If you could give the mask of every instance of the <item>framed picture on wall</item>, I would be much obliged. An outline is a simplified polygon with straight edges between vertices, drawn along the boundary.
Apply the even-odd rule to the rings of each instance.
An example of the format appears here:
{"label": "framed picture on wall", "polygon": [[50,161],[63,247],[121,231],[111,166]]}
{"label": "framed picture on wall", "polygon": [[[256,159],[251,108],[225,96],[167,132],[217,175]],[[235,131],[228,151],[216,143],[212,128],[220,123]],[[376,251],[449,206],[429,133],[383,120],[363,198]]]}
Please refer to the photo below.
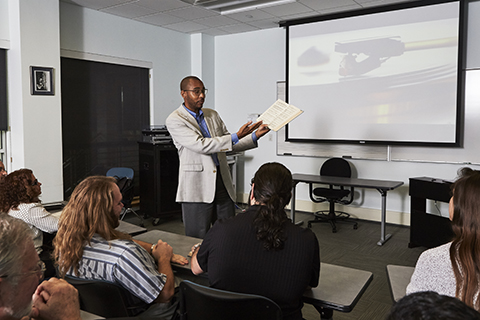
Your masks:
{"label": "framed picture on wall", "polygon": [[31,95],[54,95],[54,68],[39,67],[31,66]]}

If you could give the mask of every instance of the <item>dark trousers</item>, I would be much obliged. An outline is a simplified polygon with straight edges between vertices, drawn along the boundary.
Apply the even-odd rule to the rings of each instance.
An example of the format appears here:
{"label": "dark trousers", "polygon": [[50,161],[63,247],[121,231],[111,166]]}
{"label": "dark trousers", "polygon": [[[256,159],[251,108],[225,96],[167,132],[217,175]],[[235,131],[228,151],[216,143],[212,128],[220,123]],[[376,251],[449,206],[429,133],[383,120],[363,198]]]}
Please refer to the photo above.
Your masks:
{"label": "dark trousers", "polygon": [[182,203],[182,212],[185,229],[185,235],[193,237],[202,238],[202,240],[213,223],[218,219],[224,219],[232,217],[235,215],[235,208],[234,203],[230,197],[225,187],[219,170],[217,173],[215,197],[213,203],[187,202]]}

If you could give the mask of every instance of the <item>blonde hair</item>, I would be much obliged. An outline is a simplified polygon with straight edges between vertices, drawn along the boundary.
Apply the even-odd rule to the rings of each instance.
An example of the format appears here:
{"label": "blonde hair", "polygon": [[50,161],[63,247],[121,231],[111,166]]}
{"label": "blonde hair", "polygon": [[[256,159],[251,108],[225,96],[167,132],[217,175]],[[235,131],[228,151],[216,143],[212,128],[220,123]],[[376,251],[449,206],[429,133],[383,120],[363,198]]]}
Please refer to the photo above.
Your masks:
{"label": "blonde hair", "polygon": [[54,251],[54,258],[61,277],[63,277],[72,267],[78,276],[78,265],[83,255],[83,250],[85,245],[89,244],[94,234],[97,234],[109,241],[117,239],[132,239],[129,235],[120,232],[114,229],[119,225],[118,218],[114,212],[114,192],[116,184],[116,180],[112,177],[100,176],[90,176],[83,180],[74,190],[68,203],[62,213],[59,223],[58,231],[53,243],[55,248]]}

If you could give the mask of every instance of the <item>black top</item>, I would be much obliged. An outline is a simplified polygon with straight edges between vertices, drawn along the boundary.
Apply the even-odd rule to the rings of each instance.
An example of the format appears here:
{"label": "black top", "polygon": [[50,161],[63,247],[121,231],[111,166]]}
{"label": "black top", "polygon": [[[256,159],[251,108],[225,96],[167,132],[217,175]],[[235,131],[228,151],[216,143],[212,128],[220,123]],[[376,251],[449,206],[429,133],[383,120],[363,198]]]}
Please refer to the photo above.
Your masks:
{"label": "black top", "polygon": [[258,206],[252,206],[244,213],[240,213],[236,217],[223,221],[218,221],[206,235],[201,246],[197,257],[199,265],[203,271],[207,272],[211,287],[237,292],[262,295],[275,301],[282,309],[284,319],[302,319],[301,308],[303,307],[302,296],[308,286],[314,287],[318,285],[320,268],[319,247],[317,238],[311,230],[302,228],[287,221],[285,225],[285,234],[287,238],[284,248],[278,251],[266,251],[263,247],[263,243],[257,240],[255,231],[252,225]]}

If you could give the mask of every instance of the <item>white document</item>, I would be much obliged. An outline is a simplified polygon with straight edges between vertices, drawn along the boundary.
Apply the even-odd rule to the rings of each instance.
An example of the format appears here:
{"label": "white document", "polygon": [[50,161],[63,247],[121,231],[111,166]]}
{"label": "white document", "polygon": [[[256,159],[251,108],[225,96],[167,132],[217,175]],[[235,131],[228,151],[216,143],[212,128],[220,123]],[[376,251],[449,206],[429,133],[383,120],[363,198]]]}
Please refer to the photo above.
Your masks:
{"label": "white document", "polygon": [[264,112],[257,120],[258,121],[262,120],[264,124],[268,124],[269,128],[274,131],[277,131],[290,122],[303,112],[303,111],[296,107],[287,103],[280,99],[278,99],[275,103]]}

